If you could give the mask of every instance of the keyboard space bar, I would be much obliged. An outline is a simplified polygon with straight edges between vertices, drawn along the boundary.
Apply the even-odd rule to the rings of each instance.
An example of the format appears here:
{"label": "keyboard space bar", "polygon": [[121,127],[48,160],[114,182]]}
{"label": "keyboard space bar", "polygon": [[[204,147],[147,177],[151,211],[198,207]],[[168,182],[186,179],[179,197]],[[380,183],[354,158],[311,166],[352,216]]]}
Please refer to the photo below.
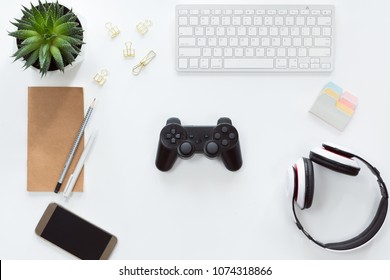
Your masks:
{"label": "keyboard space bar", "polygon": [[224,59],[224,68],[227,69],[270,69],[274,68],[273,63],[273,59]]}

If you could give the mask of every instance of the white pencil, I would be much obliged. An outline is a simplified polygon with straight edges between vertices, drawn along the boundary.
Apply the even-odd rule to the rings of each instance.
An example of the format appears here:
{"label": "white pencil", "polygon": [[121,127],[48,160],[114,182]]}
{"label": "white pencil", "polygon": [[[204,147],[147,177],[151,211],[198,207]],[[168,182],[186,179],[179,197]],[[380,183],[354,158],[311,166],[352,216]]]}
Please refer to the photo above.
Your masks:
{"label": "white pencil", "polygon": [[63,194],[65,198],[69,197],[82,170],[84,165],[84,163],[90,151],[96,136],[97,131],[95,130],[94,130],[89,138],[89,139],[82,153],[73,173],[70,176],[64,191]]}

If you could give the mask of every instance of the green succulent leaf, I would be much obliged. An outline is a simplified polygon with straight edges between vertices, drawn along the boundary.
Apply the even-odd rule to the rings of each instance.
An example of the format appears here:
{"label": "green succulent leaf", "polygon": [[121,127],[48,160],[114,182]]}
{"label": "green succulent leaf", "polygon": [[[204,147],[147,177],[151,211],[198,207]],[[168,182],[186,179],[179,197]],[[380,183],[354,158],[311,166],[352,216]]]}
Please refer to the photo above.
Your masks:
{"label": "green succulent leaf", "polygon": [[39,43],[39,45],[44,41],[43,38],[39,35],[31,37],[30,37],[24,40],[21,44],[24,45],[29,45],[33,44],[38,45]]}
{"label": "green succulent leaf", "polygon": [[71,22],[76,20],[76,16],[75,15],[71,13],[68,13],[58,18],[55,22],[55,26],[58,26],[62,24],[67,22]]}
{"label": "green succulent leaf", "polygon": [[50,48],[50,52],[56,63],[56,64],[61,71],[63,72],[64,70],[64,63],[60,49],[55,46],[51,46]]}
{"label": "green succulent leaf", "polygon": [[70,36],[65,35],[61,35],[57,37],[53,43],[56,45],[61,45],[59,46],[64,47],[64,45],[70,44],[71,45],[80,45],[84,44],[81,39]]}
{"label": "green succulent leaf", "polygon": [[9,33],[9,35],[23,40],[28,38],[31,37],[39,35],[39,33],[33,30],[19,30]]}
{"label": "green succulent leaf", "polygon": [[62,55],[64,62],[64,63],[68,64],[72,64],[74,62],[75,58],[72,53],[71,51],[70,53],[70,51],[66,49],[62,49],[61,52],[62,50]]}
{"label": "green succulent leaf", "polygon": [[50,46],[47,42],[46,44],[40,46],[39,53],[39,57],[40,67],[42,68],[46,62],[49,56],[49,50]]}
{"label": "green succulent leaf", "polygon": [[24,66],[25,69],[31,66],[36,63],[39,57],[39,49],[35,49],[37,50],[33,51],[26,61],[25,65]]}
{"label": "green succulent leaf", "polygon": [[15,60],[17,60],[28,55],[37,49],[41,48],[39,43],[35,43],[37,44],[33,44],[25,45],[19,48],[17,51],[13,56],[15,57]]}
{"label": "green succulent leaf", "polygon": [[38,25],[41,26],[43,25],[45,21],[45,17],[41,14],[40,10],[38,10],[31,2],[31,10],[35,20]]}
{"label": "green succulent leaf", "polygon": [[75,22],[67,22],[62,24],[61,24],[55,27],[53,31],[54,33],[59,34],[69,35],[69,33],[72,29],[73,28],[77,26],[77,23]]}
{"label": "green succulent leaf", "polygon": [[50,51],[45,58],[45,61],[40,66],[40,71],[42,78],[48,71],[51,63],[52,57],[50,53]]}

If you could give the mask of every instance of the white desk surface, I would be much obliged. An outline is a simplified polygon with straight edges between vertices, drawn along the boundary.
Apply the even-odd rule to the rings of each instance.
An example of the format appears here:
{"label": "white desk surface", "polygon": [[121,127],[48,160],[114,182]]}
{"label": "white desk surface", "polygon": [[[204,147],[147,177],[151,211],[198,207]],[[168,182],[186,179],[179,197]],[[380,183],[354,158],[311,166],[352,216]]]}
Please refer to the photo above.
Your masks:
{"label": "white desk surface", "polygon": [[[10,20],[19,15],[21,4],[28,5],[29,0],[3,2],[0,23],[2,50],[0,72],[2,84],[0,108],[0,125],[2,133],[0,140],[0,259],[75,259],[70,255],[35,236],[34,229],[46,206],[53,200],[117,236],[119,241],[110,259],[390,259],[390,222],[386,222],[376,238],[365,247],[349,252],[337,253],[324,250],[314,245],[297,229],[291,217],[290,204],[285,196],[286,169],[299,157],[308,156],[310,149],[327,140],[349,147],[374,164],[381,172],[385,181],[390,182],[389,84],[390,40],[387,30],[390,25],[389,2],[384,0],[302,1],[306,4],[336,4],[336,69],[330,74],[178,74],[174,66],[174,34],[175,4],[197,2],[189,0],[174,1],[140,0],[135,1],[115,0],[105,2],[66,0],[60,2],[71,7],[84,18],[85,30],[84,62],[64,74],[49,75],[41,79],[39,73],[30,69],[22,71],[22,62],[12,63],[11,55],[15,50],[14,41],[5,31],[13,30]],[[87,134],[95,127],[100,130],[92,152],[86,164],[84,193],[76,194],[67,202],[53,193],[30,193],[26,192],[27,160],[27,86],[82,86],[85,90],[85,108],[95,96],[99,101]],[[321,241],[345,240],[361,232],[374,216],[380,197],[376,181],[365,168],[356,179],[316,167],[316,190],[312,208],[299,213],[307,230]],[[178,159],[172,171],[165,173],[158,171],[154,164],[160,131],[170,116],[178,116],[184,125],[214,125],[219,117],[228,115],[239,132],[244,165],[238,172],[229,172],[219,160],[210,160],[201,154],[187,161]],[[359,105],[355,115],[345,131],[340,132],[307,112],[322,88],[328,81],[333,81],[359,97]],[[130,69],[152,48],[158,55],[139,77],[132,76]],[[149,33],[143,38],[135,32],[136,22],[150,18],[154,23]],[[138,56],[133,60],[123,60],[122,50],[127,40],[133,41]],[[103,88],[93,84],[92,77],[102,69],[108,69],[111,73]],[[122,32],[115,40],[108,37],[104,24],[109,21],[118,25]],[[266,3],[295,4],[298,0],[262,1],[246,0],[247,3]],[[213,0],[214,3],[239,3],[237,0]]]}

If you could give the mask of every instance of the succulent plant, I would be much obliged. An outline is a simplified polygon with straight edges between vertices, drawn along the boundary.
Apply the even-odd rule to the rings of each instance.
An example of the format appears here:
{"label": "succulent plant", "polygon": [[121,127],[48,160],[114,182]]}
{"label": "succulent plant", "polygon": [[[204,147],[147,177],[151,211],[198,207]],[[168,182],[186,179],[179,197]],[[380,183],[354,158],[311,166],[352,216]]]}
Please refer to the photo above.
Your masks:
{"label": "succulent plant", "polygon": [[80,53],[83,42],[83,30],[77,17],[73,12],[57,2],[49,3],[40,1],[36,7],[31,3],[31,8],[26,8],[24,5],[22,10],[23,16],[11,23],[17,27],[17,30],[8,34],[17,39],[18,49],[13,56],[15,60],[22,59],[25,61],[24,68],[32,66],[39,68],[42,76],[46,75],[48,69],[57,68],[63,72],[66,66],[73,63],[75,59]]}

